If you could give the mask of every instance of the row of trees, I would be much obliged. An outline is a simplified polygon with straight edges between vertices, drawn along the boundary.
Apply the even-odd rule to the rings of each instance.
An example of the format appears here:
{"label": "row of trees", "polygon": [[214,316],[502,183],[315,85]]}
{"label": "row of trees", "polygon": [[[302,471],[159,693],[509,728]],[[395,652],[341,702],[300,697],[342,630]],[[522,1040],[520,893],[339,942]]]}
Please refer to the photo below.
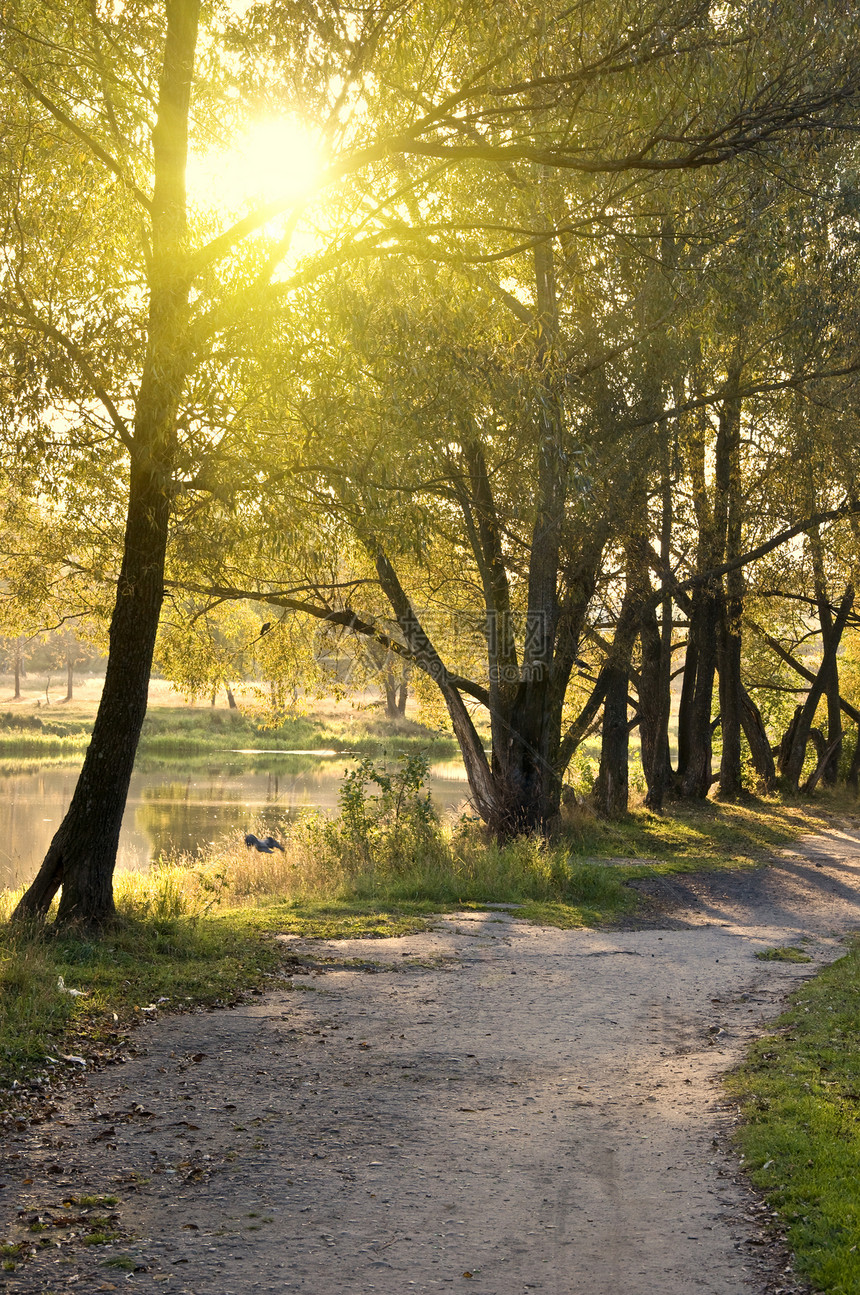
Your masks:
{"label": "row of trees", "polygon": [[[667,794],[706,795],[711,781],[714,679],[719,679],[720,790],[731,796],[741,787],[742,730],[765,783],[771,738],[744,674],[744,640],[773,641],[804,671],[785,634],[807,629],[811,607],[826,639],[823,664],[785,743],[784,775],[799,778],[820,692],[830,705],[823,773],[838,754],[836,650],[852,611],[851,555],[855,531],[853,134],[858,86],[856,14],[841,1],[710,5],[694,0],[532,5],[373,0],[354,6],[258,3],[239,16],[228,3],[65,0],[44,10],[10,0],[0,21],[4,67],[2,340],[9,588],[32,596],[17,570],[59,563],[68,602],[98,589],[111,622],[105,690],[76,795],[18,915],[44,913],[61,886],[60,921],[108,919],[116,845],[165,595],[211,607],[248,599],[281,610],[271,643],[294,643],[310,623],[362,636],[433,684],[458,736],[477,809],[498,835],[553,827],[566,769],[583,736],[602,715],[601,806],[616,813],[625,805],[630,688],[652,806]],[[295,116],[313,128],[322,163],[314,191],[263,201],[188,199],[188,157],[227,146],[259,115]],[[668,764],[670,683],[685,644],[678,768]],[[476,705],[489,711],[493,748],[487,756],[473,719]]]}
{"label": "row of trees", "polygon": [[46,700],[50,700],[49,694],[52,675],[59,674],[65,678],[66,693],[63,701],[73,701],[76,674],[83,670],[97,668],[100,654],[97,646],[81,638],[73,627],[64,628],[30,638],[23,635],[8,637],[0,636],[0,671],[11,675],[14,701],[22,698],[22,683],[31,675],[38,672],[44,679]]}

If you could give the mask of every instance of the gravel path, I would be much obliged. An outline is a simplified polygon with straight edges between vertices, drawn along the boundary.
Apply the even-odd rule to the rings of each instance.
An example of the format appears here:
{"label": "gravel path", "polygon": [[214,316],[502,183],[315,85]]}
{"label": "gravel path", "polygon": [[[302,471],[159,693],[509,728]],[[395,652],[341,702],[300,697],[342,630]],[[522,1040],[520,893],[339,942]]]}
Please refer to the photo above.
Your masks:
{"label": "gravel path", "polygon": [[[568,932],[525,925],[505,911],[448,916],[429,934],[380,941],[288,942],[308,962],[280,988],[235,1009],[164,1018],[143,1026],[142,1054],[96,1075],[61,1101],[50,1122],[16,1130],[4,1149],[0,1238],[32,1241],[37,1254],[4,1277],[13,1293],[122,1290],[220,1295],[302,1291],[309,1295],[465,1291],[491,1295],[748,1295],[799,1290],[766,1229],[767,1213],[743,1184],[724,1142],[731,1116],[722,1103],[719,1078],[775,1013],[789,987],[841,953],[843,934],[860,926],[860,837],[836,830],[794,846],[768,869],[647,884],[653,911],[640,930]],[[815,962],[808,966],[755,960],[755,949],[802,940]],[[81,1213],[82,1195],[119,1198]],[[93,1231],[119,1234],[107,1245],[83,1245]]]}

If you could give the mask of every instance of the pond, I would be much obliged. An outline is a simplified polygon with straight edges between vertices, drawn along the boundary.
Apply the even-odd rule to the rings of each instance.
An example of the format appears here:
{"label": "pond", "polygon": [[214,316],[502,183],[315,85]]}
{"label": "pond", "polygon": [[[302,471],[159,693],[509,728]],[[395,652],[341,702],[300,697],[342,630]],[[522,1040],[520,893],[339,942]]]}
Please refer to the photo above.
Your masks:
{"label": "pond", "polygon": [[[333,815],[347,760],[342,753],[323,759],[303,753],[273,755],[267,752],[225,752],[222,757],[134,770],[120,838],[118,869],[143,870],[160,854],[198,853],[225,833],[281,824],[305,809],[317,809]],[[77,780],[78,764],[0,765],[0,888],[19,886],[33,877],[69,804]],[[431,765],[427,788],[441,813],[467,810],[468,787],[462,765],[455,761]]]}

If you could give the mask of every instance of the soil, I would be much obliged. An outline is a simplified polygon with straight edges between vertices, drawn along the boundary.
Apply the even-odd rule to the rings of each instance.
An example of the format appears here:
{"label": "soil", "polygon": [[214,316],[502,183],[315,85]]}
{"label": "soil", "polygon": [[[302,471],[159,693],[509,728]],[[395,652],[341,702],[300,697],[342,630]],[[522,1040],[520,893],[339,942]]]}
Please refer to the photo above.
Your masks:
{"label": "soil", "polygon": [[[35,1252],[3,1275],[12,1293],[121,1290],[219,1295],[302,1291],[312,1295],[460,1291],[494,1295],[759,1295],[801,1291],[766,1208],[745,1183],[727,1139],[736,1113],[725,1102],[719,1079],[774,1016],[790,988],[844,951],[843,937],[860,926],[860,836],[836,830],[800,843],[764,869],[645,882],[646,913],[635,929],[563,931],[526,925],[508,910],[448,915],[426,934],[377,941],[287,942],[299,961],[278,988],[231,1009],[153,1019],[138,1034],[141,1055],[85,1078],[40,1125],[21,1120],[5,1141],[0,1237]],[[807,965],[755,960],[755,950],[801,942],[814,961]],[[84,1197],[109,1197],[102,1205],[80,1205]]]}

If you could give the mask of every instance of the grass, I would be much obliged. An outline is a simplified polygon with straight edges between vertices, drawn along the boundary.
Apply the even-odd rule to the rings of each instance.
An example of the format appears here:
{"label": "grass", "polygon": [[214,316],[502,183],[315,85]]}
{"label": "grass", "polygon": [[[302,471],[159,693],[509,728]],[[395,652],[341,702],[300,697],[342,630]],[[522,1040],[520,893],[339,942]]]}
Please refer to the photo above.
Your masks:
{"label": "grass", "polygon": [[[683,871],[702,866],[745,867],[791,836],[823,826],[827,816],[771,802],[732,806],[708,805],[659,817],[640,810],[618,824],[602,823],[580,807],[570,813],[562,838],[552,845],[524,838],[501,848],[472,823],[444,829],[428,812],[419,790],[404,791],[393,774],[386,794],[371,796],[379,770],[360,764],[340,819],[330,823],[312,814],[288,828],[285,851],[267,855],[247,851],[238,833],[226,839],[203,860],[187,857],[161,862],[148,873],[121,874],[115,879],[119,922],[102,940],[89,940],[45,929],[29,931],[0,926],[0,1083],[47,1079],[76,1065],[58,1054],[98,1060],[123,1049],[131,1023],[151,1013],[229,1002],[280,977],[287,949],[272,936],[282,933],[322,939],[400,935],[426,928],[434,913],[495,903],[512,904],[523,919],[567,928],[610,921],[630,911],[636,899],[624,882],[649,871]],[[0,922],[15,900],[9,892],[0,902]],[[272,822],[256,825],[260,837],[282,826]],[[62,992],[60,978],[67,988],[86,991],[82,998]]]}
{"label": "grass", "polygon": [[785,1221],[788,1242],[796,1256],[796,1267],[816,1289],[834,1295],[860,1294],[860,945],[855,944],[850,953],[795,991],[788,1011],[778,1020],[776,1033],[755,1043],[743,1065],[727,1079],[728,1090],[740,1102],[743,1119],[736,1136],[749,1176]]}
{"label": "grass", "polygon": [[791,963],[809,963],[813,960],[797,946],[785,945],[757,951],[754,956],[760,961],[779,961]]}
{"label": "grass", "polygon": [[805,834],[819,832],[833,825],[835,815],[841,823],[856,816],[856,803],[832,797],[813,804],[750,797],[737,803],[711,801],[667,805],[667,812],[659,816],[643,808],[635,809],[619,822],[606,822],[575,809],[568,827],[576,854],[598,860],[610,857],[621,867],[627,861],[636,871],[629,875],[641,875],[643,865],[658,873],[682,873],[717,868],[744,868],[759,864],[781,846]]}
{"label": "grass", "polygon": [[[392,721],[373,711],[355,712],[347,716],[293,716],[272,729],[260,726],[251,715],[240,711],[151,705],[145,721],[139,750],[141,759],[150,763],[227,752],[236,747],[262,750],[334,750],[378,757],[387,752],[394,756],[419,749],[427,751],[433,759],[455,758],[458,749],[452,736],[437,732],[408,718]],[[74,759],[81,757],[88,746],[95,708],[71,705],[47,707],[42,713],[8,710],[0,714],[0,760],[26,760],[40,757]]]}

